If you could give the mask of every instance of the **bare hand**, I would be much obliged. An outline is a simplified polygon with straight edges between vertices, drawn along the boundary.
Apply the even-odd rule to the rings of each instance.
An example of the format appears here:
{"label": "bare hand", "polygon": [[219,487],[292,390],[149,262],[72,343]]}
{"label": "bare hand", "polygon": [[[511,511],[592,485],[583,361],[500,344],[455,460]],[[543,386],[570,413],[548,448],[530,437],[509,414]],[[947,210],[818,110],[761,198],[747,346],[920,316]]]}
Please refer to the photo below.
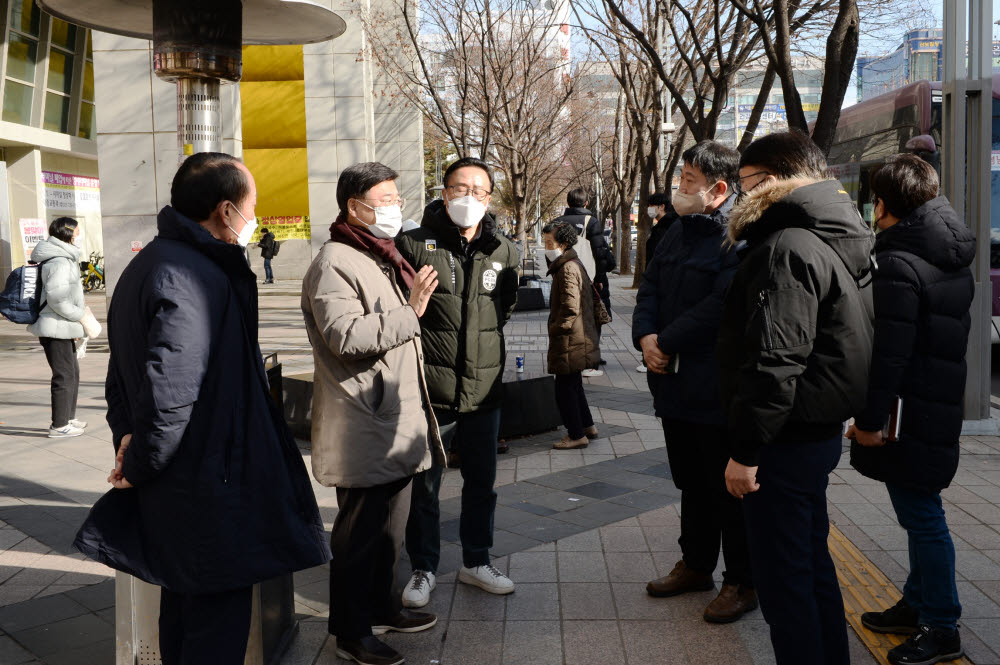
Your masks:
{"label": "bare hand", "polygon": [[725,478],[727,489],[734,497],[742,499],[744,495],[758,490],[760,485],[756,482],[757,466],[749,467],[730,459],[725,472]]}
{"label": "bare hand", "polygon": [[659,374],[665,374],[667,365],[670,359],[669,355],[663,353],[658,346],[658,336],[654,334],[650,334],[640,338],[640,346],[643,352],[643,358],[649,370],[649,371]]}
{"label": "bare hand", "polygon": [[886,444],[881,431],[870,432],[858,429],[855,425],[851,425],[845,435],[845,438],[855,441],[860,445],[864,447],[880,447]]}
{"label": "bare hand", "polygon": [[116,488],[121,489],[131,488],[132,486],[125,478],[122,471],[123,465],[124,454],[131,441],[132,435],[128,434],[123,437],[118,450],[115,461],[115,467],[111,472],[107,480],[111,484]]}
{"label": "bare hand", "polygon": [[431,265],[425,265],[418,272],[414,281],[409,300],[409,304],[414,310],[418,317],[422,317],[425,311],[430,297],[436,289],[438,285],[437,272]]}

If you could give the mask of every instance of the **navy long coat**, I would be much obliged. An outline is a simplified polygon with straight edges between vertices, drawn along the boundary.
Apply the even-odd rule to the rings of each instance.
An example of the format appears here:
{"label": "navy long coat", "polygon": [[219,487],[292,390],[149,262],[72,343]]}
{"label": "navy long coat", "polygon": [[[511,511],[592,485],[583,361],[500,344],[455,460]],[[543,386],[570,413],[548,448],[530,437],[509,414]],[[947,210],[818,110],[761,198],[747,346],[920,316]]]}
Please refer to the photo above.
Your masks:
{"label": "navy long coat", "polygon": [[158,236],[131,261],[118,282],[109,311],[108,331],[111,352],[106,383],[107,416],[117,450],[124,435],[133,434],[124,457],[123,473],[135,488],[110,491],[96,503],[77,536],[75,546],[90,558],[176,592],[206,594],[244,587],[281,574],[322,564],[332,557],[304,462],[291,434],[270,396],[258,342],[256,281],[239,246],[225,244],[168,206],[158,214]]}

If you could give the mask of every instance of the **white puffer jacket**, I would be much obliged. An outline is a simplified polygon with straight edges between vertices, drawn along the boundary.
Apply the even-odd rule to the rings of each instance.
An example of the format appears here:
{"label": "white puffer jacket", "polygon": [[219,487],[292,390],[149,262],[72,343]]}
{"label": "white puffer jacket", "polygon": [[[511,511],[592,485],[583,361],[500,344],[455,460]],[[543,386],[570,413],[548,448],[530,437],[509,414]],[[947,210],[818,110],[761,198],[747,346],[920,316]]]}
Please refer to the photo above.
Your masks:
{"label": "white puffer jacket", "polygon": [[84,330],[80,320],[85,314],[85,303],[79,265],[81,250],[72,244],[50,237],[37,244],[32,253],[31,260],[36,263],[45,262],[41,269],[42,281],[41,301],[45,303],[36,322],[28,326],[27,331],[36,336],[63,339],[84,338]]}

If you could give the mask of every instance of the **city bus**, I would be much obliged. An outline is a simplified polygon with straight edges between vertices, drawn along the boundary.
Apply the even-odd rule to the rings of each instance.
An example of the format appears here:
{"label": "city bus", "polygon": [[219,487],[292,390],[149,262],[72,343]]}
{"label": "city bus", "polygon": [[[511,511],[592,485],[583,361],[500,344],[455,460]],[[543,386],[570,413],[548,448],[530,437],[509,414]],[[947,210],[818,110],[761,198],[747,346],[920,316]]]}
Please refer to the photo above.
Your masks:
{"label": "city bus", "polygon": [[[844,109],[841,114],[828,160],[830,175],[839,179],[856,203],[864,219],[870,223],[874,220],[869,187],[869,178],[872,170],[892,155],[904,152],[907,141],[919,135],[930,135],[940,151],[942,132],[942,95],[940,82],[920,81]],[[992,101],[991,200],[991,247],[990,260],[992,289],[993,343],[1000,343],[1000,75],[994,75]]]}

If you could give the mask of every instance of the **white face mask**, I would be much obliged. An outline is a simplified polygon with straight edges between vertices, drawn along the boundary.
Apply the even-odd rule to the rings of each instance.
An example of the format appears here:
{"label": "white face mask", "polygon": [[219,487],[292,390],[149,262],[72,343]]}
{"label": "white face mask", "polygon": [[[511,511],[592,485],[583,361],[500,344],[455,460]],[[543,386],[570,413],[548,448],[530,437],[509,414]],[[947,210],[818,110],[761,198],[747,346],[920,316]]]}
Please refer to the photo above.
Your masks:
{"label": "white face mask", "polygon": [[657,217],[658,213],[658,207],[654,206],[652,206],[647,208],[647,212],[649,217],[654,219]]}
{"label": "white face mask", "polygon": [[397,236],[402,226],[402,213],[401,208],[398,204],[387,206],[373,207],[361,201],[357,201],[375,212],[375,220],[373,224],[368,225],[369,231],[377,238],[390,239]]}
{"label": "white face mask", "polygon": [[486,213],[487,209],[486,205],[471,195],[466,196],[447,201],[447,212],[454,223],[461,228],[469,229],[480,223]]}
{"label": "white face mask", "polygon": [[712,186],[708,189],[692,194],[686,194],[679,191],[675,192],[673,196],[673,202],[675,211],[681,216],[704,213],[708,206],[708,201],[706,201],[706,195],[712,190]]}
{"label": "white face mask", "polygon": [[258,225],[256,216],[250,220],[246,219],[235,205],[230,202],[236,212],[246,223],[243,229],[238,234],[227,222],[226,225],[232,232],[237,234],[237,244],[244,248],[247,247]]}
{"label": "white face mask", "polygon": [[554,249],[546,249],[544,252],[547,259],[554,262],[556,260],[563,254],[563,250],[558,248]]}

